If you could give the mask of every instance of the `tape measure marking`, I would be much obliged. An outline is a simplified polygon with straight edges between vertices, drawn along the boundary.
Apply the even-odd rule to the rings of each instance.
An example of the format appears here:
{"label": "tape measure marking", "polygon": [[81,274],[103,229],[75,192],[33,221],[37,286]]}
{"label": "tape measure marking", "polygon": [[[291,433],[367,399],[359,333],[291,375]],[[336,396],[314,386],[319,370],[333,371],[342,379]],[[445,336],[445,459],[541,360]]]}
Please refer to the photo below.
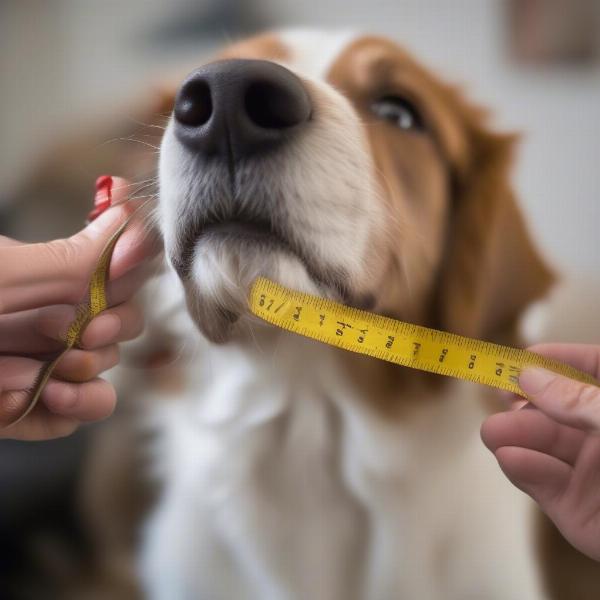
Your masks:
{"label": "tape measure marking", "polygon": [[255,315],[276,326],[327,344],[401,365],[483,384],[526,396],[517,383],[521,369],[527,366],[539,366],[589,384],[599,385],[593,377],[561,362],[528,351],[495,344],[396,320],[339,304],[330,300],[291,290],[264,278],[259,278],[254,282],[249,299],[250,309]]}

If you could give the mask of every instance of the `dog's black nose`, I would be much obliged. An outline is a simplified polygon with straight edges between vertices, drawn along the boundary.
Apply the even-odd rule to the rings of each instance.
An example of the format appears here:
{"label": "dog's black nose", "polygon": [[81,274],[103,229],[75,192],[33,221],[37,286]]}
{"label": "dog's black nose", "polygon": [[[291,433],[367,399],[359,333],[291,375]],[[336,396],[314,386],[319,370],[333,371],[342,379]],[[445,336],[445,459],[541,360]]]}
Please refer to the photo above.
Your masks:
{"label": "dog's black nose", "polygon": [[236,159],[274,147],[309,120],[312,108],[308,94],[299,78],[286,68],[271,62],[259,60],[226,60],[209,64],[193,72],[182,85],[176,99],[174,111],[176,136],[185,146],[206,156],[219,155]]}

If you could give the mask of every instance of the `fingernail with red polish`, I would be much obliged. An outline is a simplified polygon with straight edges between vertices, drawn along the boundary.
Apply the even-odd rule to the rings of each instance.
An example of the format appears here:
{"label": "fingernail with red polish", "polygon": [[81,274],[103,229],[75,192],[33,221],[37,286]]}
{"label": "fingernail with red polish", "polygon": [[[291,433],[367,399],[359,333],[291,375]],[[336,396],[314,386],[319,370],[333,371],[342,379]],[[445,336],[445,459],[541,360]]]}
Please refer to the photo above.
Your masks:
{"label": "fingernail with red polish", "polygon": [[108,201],[109,205],[112,201],[112,196],[113,178],[108,175],[103,175],[98,178],[95,185],[96,187],[95,205],[97,206],[104,203]]}
{"label": "fingernail with red polish", "polygon": [[112,200],[112,194],[113,178],[108,175],[102,175],[96,181],[96,193],[94,203],[94,208],[88,215],[87,221],[90,222],[94,220],[107,209],[111,206]]}

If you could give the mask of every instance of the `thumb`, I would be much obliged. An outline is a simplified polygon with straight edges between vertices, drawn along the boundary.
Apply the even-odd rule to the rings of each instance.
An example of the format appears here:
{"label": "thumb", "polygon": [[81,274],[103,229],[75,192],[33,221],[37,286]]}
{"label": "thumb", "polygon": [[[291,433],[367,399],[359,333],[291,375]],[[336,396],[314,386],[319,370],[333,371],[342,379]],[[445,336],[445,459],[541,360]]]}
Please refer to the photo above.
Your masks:
{"label": "thumb", "polygon": [[160,250],[160,244],[155,231],[149,228],[144,219],[150,214],[146,209],[140,210],[150,196],[140,196],[129,199],[130,193],[134,195],[136,191],[125,179],[105,177],[99,178],[99,182],[109,179],[112,184],[108,192],[108,197],[113,199],[111,210],[96,212],[105,205],[105,188],[100,188],[96,195],[96,208],[90,214],[92,221],[82,230],[66,241],[85,257],[91,253],[93,271],[102,250],[110,238],[124,222],[133,215],[134,217],[130,222],[115,246],[112,256],[109,275],[111,280],[119,278],[144,260],[153,256]]}
{"label": "thumb", "polygon": [[541,368],[530,368],[524,370],[519,379],[519,384],[521,388],[528,396],[529,401],[549,416],[560,423],[595,433],[600,433],[600,387],[580,382]]}
{"label": "thumb", "polygon": [[[81,300],[87,288],[89,278],[106,243],[118,228],[143,202],[135,201],[121,203],[125,195],[124,180],[114,179],[121,190],[120,195],[114,194],[114,206],[102,214],[81,231],[71,237],[44,243],[14,245],[0,247],[0,313],[20,311],[45,305],[65,303],[73,304]],[[144,259],[145,252],[132,248],[136,240],[142,244],[138,225],[137,231],[125,233],[115,249],[115,255],[119,249],[119,262],[118,277]],[[130,253],[134,253],[137,260],[125,260]],[[116,276],[112,267],[111,276]],[[129,250],[123,252],[124,247]]]}

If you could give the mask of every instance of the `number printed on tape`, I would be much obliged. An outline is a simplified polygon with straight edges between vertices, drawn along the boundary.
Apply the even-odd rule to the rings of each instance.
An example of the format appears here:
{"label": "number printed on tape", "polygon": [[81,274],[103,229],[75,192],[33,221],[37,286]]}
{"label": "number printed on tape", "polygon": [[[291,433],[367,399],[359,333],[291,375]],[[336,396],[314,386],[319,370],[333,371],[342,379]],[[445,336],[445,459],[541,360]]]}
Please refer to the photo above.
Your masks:
{"label": "number printed on tape", "polygon": [[531,352],[469,338],[392,319],[343,305],[330,300],[291,290],[264,278],[257,278],[250,293],[249,306],[255,315],[276,326],[339,348],[378,358],[404,366],[471,381],[513,392],[525,397],[518,384],[518,376],[525,366],[539,366],[590,384],[599,385],[594,378],[567,365]]}

